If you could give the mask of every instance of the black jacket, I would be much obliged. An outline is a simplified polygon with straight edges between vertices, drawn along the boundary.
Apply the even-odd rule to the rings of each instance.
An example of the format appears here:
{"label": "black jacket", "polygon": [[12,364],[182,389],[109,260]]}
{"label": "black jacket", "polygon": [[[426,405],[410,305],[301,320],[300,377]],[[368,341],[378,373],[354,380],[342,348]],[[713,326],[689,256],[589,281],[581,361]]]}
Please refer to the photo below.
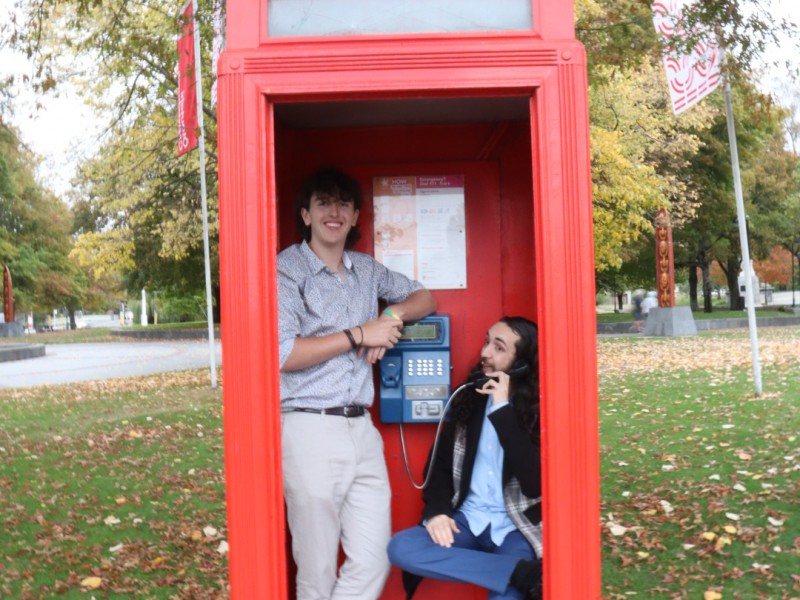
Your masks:
{"label": "black jacket", "polygon": [[[466,423],[465,451],[457,501],[454,506],[455,489],[453,471],[456,430],[455,422],[448,423],[444,429],[435,457],[429,456],[427,470],[433,466],[429,483],[423,492],[424,507],[422,513],[423,521],[442,514],[451,516],[457,511],[468,495],[488,398],[478,396],[473,410]],[[537,438],[522,427],[512,406],[506,405],[490,414],[488,419],[495,428],[504,453],[502,480],[504,488],[512,476],[517,478],[522,493],[529,498],[537,498],[541,496],[540,448]],[[408,599],[412,596],[422,577],[403,572],[403,581]],[[536,524],[541,523],[541,503],[539,502],[522,513],[529,522]]]}

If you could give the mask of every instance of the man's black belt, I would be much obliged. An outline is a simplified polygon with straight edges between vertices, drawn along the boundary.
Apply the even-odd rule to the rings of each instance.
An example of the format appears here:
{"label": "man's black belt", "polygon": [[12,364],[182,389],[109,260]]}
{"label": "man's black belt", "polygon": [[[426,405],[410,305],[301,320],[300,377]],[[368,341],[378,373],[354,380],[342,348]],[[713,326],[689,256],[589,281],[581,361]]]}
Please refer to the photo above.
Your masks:
{"label": "man's black belt", "polygon": [[347,418],[358,417],[365,415],[366,407],[359,405],[349,405],[347,406],[343,406],[323,409],[301,408],[293,408],[292,411],[339,416],[343,416]]}

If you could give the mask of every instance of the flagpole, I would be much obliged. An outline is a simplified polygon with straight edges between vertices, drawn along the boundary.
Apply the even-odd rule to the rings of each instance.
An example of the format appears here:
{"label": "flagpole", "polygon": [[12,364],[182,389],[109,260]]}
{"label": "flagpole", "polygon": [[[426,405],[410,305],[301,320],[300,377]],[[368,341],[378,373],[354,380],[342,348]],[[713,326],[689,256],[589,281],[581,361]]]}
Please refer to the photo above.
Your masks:
{"label": "flagpole", "polygon": [[195,60],[195,78],[197,102],[197,114],[199,133],[198,143],[199,147],[202,217],[205,271],[206,300],[211,387],[215,389],[217,385],[216,370],[216,358],[213,319],[213,308],[211,288],[210,256],[209,247],[208,220],[206,182],[204,138],[203,101],[202,91],[200,41],[199,30],[197,24],[197,0],[192,0],[192,19]]}
{"label": "flagpole", "polygon": [[[676,115],[688,108],[715,89],[720,82],[717,50],[723,51],[724,47],[718,43],[709,43],[705,40],[699,40],[690,56],[679,56],[675,50],[665,52],[664,59],[673,111]],[[746,280],[745,292],[750,334],[754,380],[757,397],[762,394],[761,372],[756,328],[754,290],[753,290],[746,217],[744,210],[737,143],[732,105],[730,84],[726,74],[724,89],[727,123],[733,174],[742,258]],[[659,1],[652,3],[654,14],[654,24],[657,30],[668,43],[673,36],[686,37],[679,27],[683,2],[679,3],[677,12],[670,13],[670,7]],[[691,77],[686,76],[686,59],[690,59]],[[697,70],[697,58],[703,61],[703,71]],[[688,0],[685,4],[690,4],[695,0]],[[675,80],[674,86],[671,78]]]}
{"label": "flagpole", "polygon": [[756,395],[761,397],[762,389],[761,371],[757,335],[757,331],[752,273],[750,259],[747,225],[742,192],[739,161],[731,94],[730,84],[726,76],[724,90],[728,133],[733,173],[738,224],[742,258],[745,277],[745,291],[751,347],[754,380]]}

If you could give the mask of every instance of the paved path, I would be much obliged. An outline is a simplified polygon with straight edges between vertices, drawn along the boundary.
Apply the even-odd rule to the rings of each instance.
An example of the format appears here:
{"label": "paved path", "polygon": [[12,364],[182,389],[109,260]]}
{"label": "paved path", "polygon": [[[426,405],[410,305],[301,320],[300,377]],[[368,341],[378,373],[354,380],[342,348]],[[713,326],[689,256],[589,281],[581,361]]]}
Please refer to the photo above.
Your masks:
{"label": "paved path", "polygon": [[[49,385],[94,380],[146,375],[161,372],[209,367],[209,346],[207,340],[199,342],[190,341],[128,342],[66,344],[46,345],[46,354],[42,357],[0,363],[0,388],[27,387],[39,385]],[[216,365],[221,365],[221,345],[216,341]]]}

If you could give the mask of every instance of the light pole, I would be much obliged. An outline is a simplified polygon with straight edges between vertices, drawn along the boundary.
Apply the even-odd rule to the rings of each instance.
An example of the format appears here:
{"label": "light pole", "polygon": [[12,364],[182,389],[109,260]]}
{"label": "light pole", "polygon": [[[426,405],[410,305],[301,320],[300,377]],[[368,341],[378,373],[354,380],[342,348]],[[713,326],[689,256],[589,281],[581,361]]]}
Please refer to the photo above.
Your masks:
{"label": "light pole", "polygon": [[[752,276],[748,282],[746,275],[745,277],[745,289],[746,290],[741,290],[741,286],[739,286],[739,305],[735,307],[731,305],[731,309],[739,308],[741,310],[745,309],[747,305],[745,300],[747,288],[752,287]],[[743,233],[739,225],[739,220],[738,216],[735,216],[732,221],[733,226],[739,229],[739,236],[741,241],[741,234],[745,233],[748,247],[749,248],[750,239],[749,220],[749,216],[745,214],[745,230]],[[749,270],[749,262],[747,267],[744,262],[744,255],[741,258],[741,272],[747,274]],[[758,297],[758,291],[757,287],[754,291],[754,303]],[[741,294],[744,291],[745,295]],[[749,249],[748,251],[748,258],[749,256]]]}

